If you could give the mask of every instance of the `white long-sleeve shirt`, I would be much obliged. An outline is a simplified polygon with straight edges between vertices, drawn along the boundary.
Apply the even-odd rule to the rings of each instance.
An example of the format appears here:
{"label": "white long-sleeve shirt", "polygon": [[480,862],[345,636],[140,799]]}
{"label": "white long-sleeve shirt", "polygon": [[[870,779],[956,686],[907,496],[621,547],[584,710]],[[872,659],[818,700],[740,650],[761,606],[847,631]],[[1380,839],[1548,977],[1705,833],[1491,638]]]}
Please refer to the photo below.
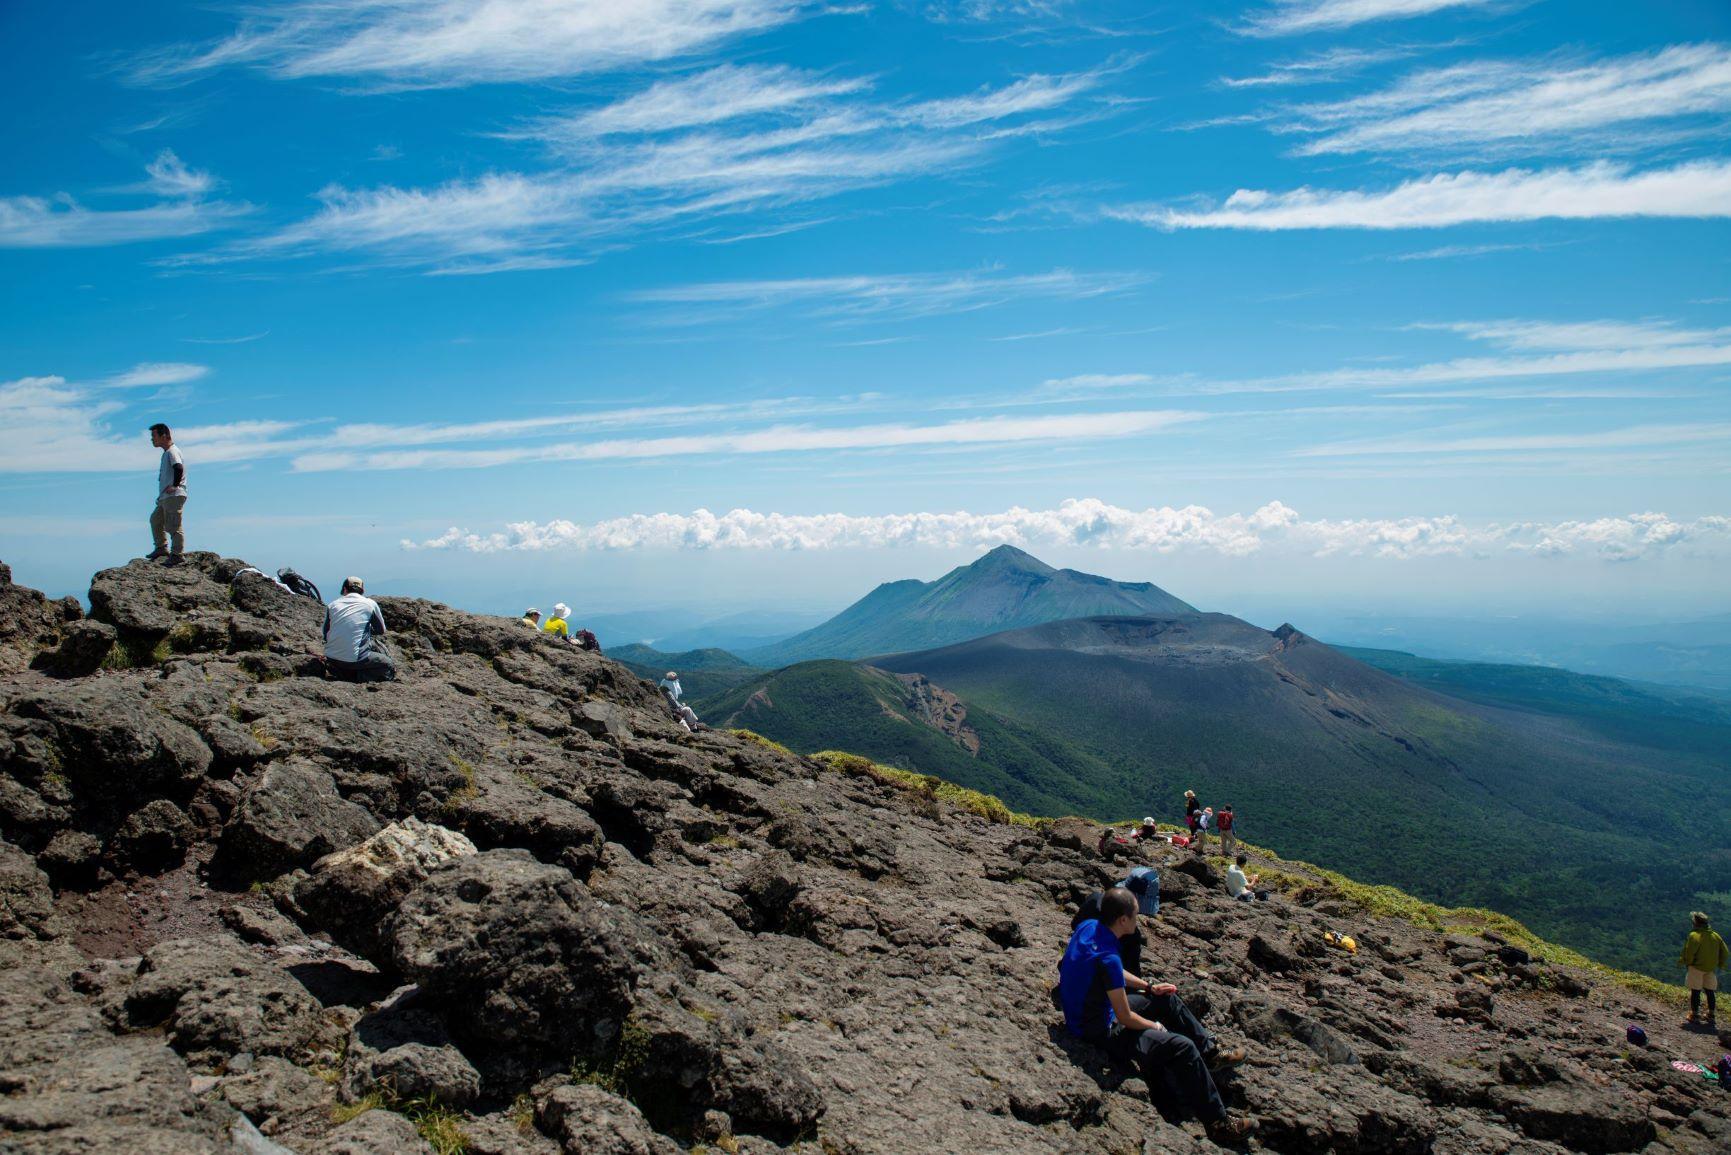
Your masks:
{"label": "white long-sleeve shirt", "polygon": [[325,656],[330,659],[347,662],[361,661],[372,649],[372,638],[386,634],[386,626],[379,606],[371,599],[359,593],[349,593],[328,603],[324,624]]}

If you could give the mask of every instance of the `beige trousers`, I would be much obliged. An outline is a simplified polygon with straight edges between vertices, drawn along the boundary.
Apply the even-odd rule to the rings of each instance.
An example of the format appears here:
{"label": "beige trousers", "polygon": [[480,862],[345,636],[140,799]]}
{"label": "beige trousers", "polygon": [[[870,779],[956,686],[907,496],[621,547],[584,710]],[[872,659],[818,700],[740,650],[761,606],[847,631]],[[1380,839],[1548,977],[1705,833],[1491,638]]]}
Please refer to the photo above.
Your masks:
{"label": "beige trousers", "polygon": [[160,496],[149,519],[154,547],[158,550],[169,549],[174,554],[180,554],[184,551],[185,543],[183,523],[183,513],[187,496]]}

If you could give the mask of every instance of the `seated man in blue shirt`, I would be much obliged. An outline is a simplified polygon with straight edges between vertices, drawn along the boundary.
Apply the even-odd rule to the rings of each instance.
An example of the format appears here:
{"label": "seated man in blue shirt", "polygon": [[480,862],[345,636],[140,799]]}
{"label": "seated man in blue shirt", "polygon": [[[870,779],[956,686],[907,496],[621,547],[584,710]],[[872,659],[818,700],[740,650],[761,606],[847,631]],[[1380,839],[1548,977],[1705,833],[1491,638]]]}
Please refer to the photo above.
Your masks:
{"label": "seated man in blue shirt", "polygon": [[1172,984],[1154,984],[1124,969],[1119,952],[1119,938],[1137,931],[1138,898],[1125,888],[1114,887],[1102,895],[1099,918],[1082,921],[1075,929],[1061,961],[1059,991],[1069,1032],[1105,1050],[1115,1059],[1135,1062],[1150,1090],[1150,1096],[1164,1115],[1186,1112],[1204,1122],[1217,1140],[1239,1140],[1253,1128],[1250,1120],[1229,1115],[1210,1075],[1210,1067],[1224,1067],[1242,1060],[1243,1052],[1224,1053],[1179,997]]}

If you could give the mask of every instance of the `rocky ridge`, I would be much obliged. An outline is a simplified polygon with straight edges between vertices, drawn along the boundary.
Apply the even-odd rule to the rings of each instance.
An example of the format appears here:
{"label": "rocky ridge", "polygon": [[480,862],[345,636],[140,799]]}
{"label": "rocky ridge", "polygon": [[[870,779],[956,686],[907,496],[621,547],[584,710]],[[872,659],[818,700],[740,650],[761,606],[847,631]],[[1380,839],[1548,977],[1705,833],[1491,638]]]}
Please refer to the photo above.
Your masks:
{"label": "rocky ridge", "polygon": [[[196,553],[175,567],[137,561],[93,579],[89,618],[0,580],[0,1152],[494,1152],[670,1155],[674,1152],[1213,1151],[1199,1126],[1162,1120],[1138,1079],[1067,1037],[1047,995],[1075,902],[1138,860],[1162,866],[1164,901],[1145,958],[1250,1059],[1223,1090],[1259,1126],[1250,1147],[1283,1152],[1725,1151],[1731,1144],[1731,1095],[1668,1060],[1715,1055],[1718,1041],[1677,1029],[1678,1008],[1589,972],[1535,961],[1519,944],[1372,917],[1318,881],[1295,878],[1267,905],[1230,904],[1210,863],[1150,848],[1101,859],[1090,824],[995,822],[872,771],[801,758],[738,735],[675,728],[651,687],[620,666],[519,627],[413,599],[381,599],[402,669],[399,682],[361,687],[323,681],[314,655],[319,609],[232,560]],[[1356,935],[1356,955],[1325,945],[1325,928]],[[1647,1025],[1650,1049],[1623,1041],[1629,1021]]]}

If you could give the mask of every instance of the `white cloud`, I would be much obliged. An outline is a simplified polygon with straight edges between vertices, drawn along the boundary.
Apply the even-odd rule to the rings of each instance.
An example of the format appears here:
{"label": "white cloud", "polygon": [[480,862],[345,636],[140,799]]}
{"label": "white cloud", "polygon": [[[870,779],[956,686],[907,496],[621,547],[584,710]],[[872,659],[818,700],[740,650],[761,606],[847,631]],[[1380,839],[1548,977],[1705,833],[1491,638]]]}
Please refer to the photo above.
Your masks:
{"label": "white cloud", "polygon": [[65,192],[49,197],[27,196],[0,197],[0,248],[57,248],[94,247],[191,236],[226,227],[251,209],[247,205],[205,200],[204,195],[216,186],[213,176],[187,168],[172,151],[163,151],[146,168],[148,178],[143,184],[113,191],[150,194],[162,198],[157,204],[127,209],[89,209]]}
{"label": "white cloud", "polygon": [[1234,78],[1222,77],[1220,83],[1229,88],[1283,87],[1336,82],[1369,67],[1410,56],[1413,50],[1404,48],[1367,49],[1337,47],[1303,57],[1270,65],[1261,75]]}
{"label": "white cloud", "polygon": [[1731,423],[1706,423],[1683,425],[1644,425],[1594,431],[1470,436],[1440,435],[1410,435],[1328,444],[1297,450],[1296,457],[1334,457],[1392,455],[1483,453],[1529,453],[1611,448],[1668,447],[1686,444],[1731,441]]}
{"label": "white cloud", "polygon": [[994,271],[947,274],[901,274],[700,283],[631,292],[626,298],[639,303],[705,306],[679,319],[690,321],[708,321],[719,315],[717,311],[737,312],[795,307],[812,316],[854,320],[869,318],[911,318],[977,310],[1020,300],[1039,299],[1080,300],[1125,292],[1149,280],[1145,275],[1116,273],[1078,273],[1066,269],[1044,273],[1009,275]]}
{"label": "white cloud", "polygon": [[1251,15],[1239,30],[1247,34],[1261,36],[1278,36],[1344,28],[1375,21],[1422,16],[1449,9],[1487,7],[1498,0],[1275,0],[1272,7]]}
{"label": "white cloud", "polygon": [[1582,554],[1613,561],[1633,561],[1685,546],[1722,552],[1731,546],[1731,518],[1714,516],[1679,522],[1657,512],[1582,521],[1469,524],[1454,516],[1307,520],[1281,502],[1273,501],[1248,514],[1217,514],[1204,507],[1129,509],[1090,498],[1065,500],[1056,509],[1032,510],[1016,507],[999,513],[931,512],[861,516],[841,514],[794,515],[737,509],[718,515],[711,512],[639,514],[586,524],[565,520],[514,522],[499,532],[476,534],[455,528],[424,542],[402,541],[403,548],[477,552],[664,549],[791,550],[923,548],[987,548],[1006,543],[1028,548],[1075,547],[1211,553],[1241,558],[1269,549],[1322,556],[1355,555],[1399,560],[1451,555]]}
{"label": "white cloud", "polygon": [[209,367],[197,364],[173,362],[151,362],[137,364],[131,369],[108,378],[104,384],[119,388],[184,384],[201,378],[209,374]]}
{"label": "white cloud", "polygon": [[537,81],[624,69],[710,51],[734,39],[793,21],[815,6],[805,0],[292,0],[274,9],[255,9],[232,35],[212,45],[175,47],[138,61],[133,74],[141,82],[174,82],[202,72],[233,66],[258,66],[281,78],[348,77],[384,88]]}
{"label": "white cloud", "polygon": [[1637,172],[1626,166],[1603,162],[1576,168],[1435,174],[1380,191],[1299,189],[1287,192],[1241,189],[1216,207],[1129,206],[1104,209],[1104,215],[1164,229],[1238,229],[1262,231],[1348,228],[1377,230],[1446,227],[1471,223],[1642,217],[1679,218],[1731,218],[1731,161],[1703,161]]}
{"label": "white cloud", "polygon": [[984,160],[1008,133],[1064,128],[1112,106],[1099,102],[1092,112],[1069,109],[1123,65],[1110,65],[1086,74],[1029,77],[960,97],[917,103],[867,98],[869,83],[764,66],[729,66],[655,83],[632,97],[517,126],[507,135],[544,143],[555,163],[544,171],[496,173],[425,189],[329,187],[321,192],[319,212],[272,235],[194,260],[300,255],[328,251],[360,254],[377,262],[449,273],[549,267],[585,258],[605,245],[725,217],[755,214],[766,218],[756,235],[774,235],[791,209],[850,191],[928,176],[951,174]]}
{"label": "white cloud", "polygon": [[1206,382],[1192,386],[1196,392],[1277,392],[1303,390],[1386,388],[1602,373],[1700,369],[1731,365],[1731,330],[1686,328],[1660,322],[1559,322],[1509,319],[1420,325],[1412,328],[1444,330],[1509,351],[1515,355],[1466,357],[1412,366],[1358,366],[1236,381]]}
{"label": "white cloud", "polygon": [[979,418],[930,425],[888,424],[828,428],[784,425],[749,431],[476,449],[438,449],[372,453],[314,452],[295,458],[296,471],[439,469],[470,469],[549,461],[600,461],[693,456],[720,456],[968,446],[1112,439],[1136,435],[1203,418],[1198,412],[1140,410],[1123,412],[1047,415],[1037,419]]}
{"label": "white cloud", "polygon": [[[1312,155],[1369,152],[1495,152],[1567,149],[1602,154],[1607,147],[1649,148],[1680,133],[1700,134],[1720,132],[1731,109],[1731,46],[1700,43],[1584,63],[1529,61],[1470,62],[1417,73],[1384,90],[1364,93],[1339,101],[1291,106],[1273,114],[1275,130],[1311,136],[1297,151]],[[1656,124],[1666,124],[1667,132],[1655,134]]]}

